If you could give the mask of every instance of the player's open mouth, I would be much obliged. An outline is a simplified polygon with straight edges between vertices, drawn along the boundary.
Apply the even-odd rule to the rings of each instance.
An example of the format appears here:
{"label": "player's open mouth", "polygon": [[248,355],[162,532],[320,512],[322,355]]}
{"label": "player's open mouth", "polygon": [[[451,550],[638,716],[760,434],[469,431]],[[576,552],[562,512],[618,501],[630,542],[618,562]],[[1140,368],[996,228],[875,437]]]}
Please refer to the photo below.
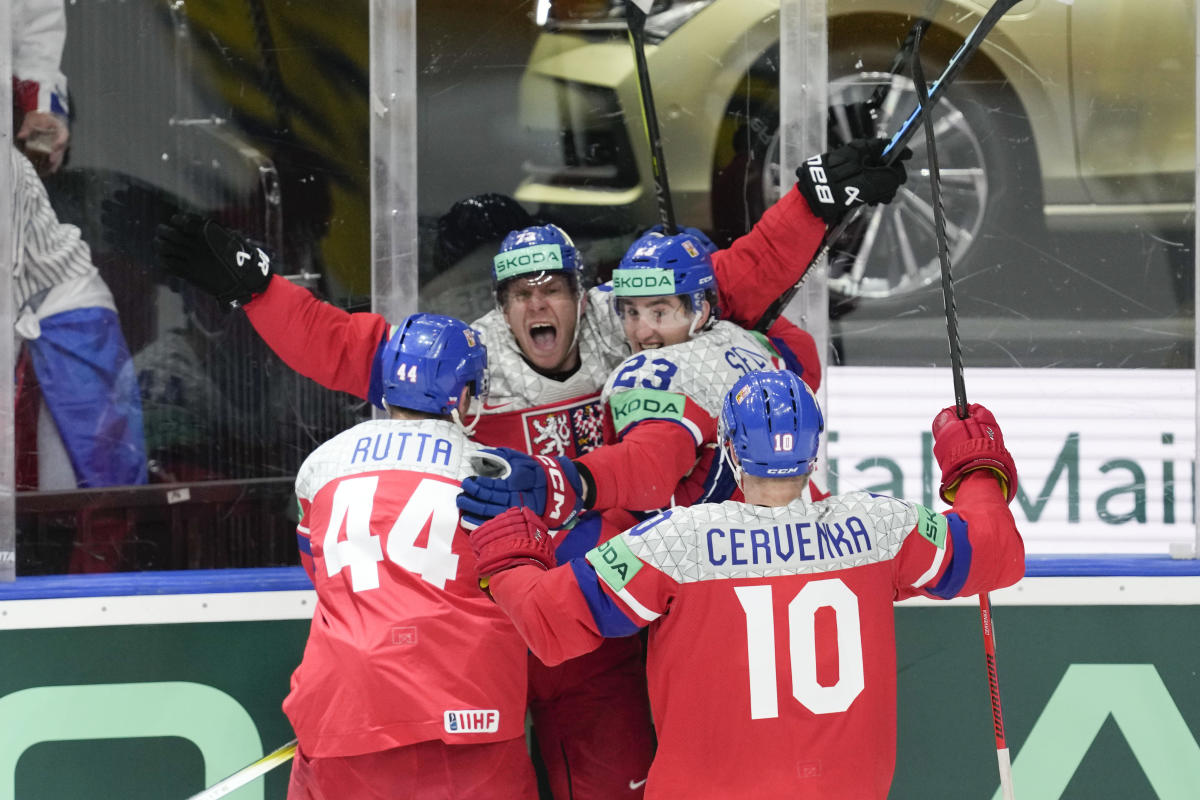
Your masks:
{"label": "player's open mouth", "polygon": [[530,327],[529,332],[532,345],[535,350],[546,352],[553,350],[557,343],[557,331],[555,326],[547,324],[535,324]]}

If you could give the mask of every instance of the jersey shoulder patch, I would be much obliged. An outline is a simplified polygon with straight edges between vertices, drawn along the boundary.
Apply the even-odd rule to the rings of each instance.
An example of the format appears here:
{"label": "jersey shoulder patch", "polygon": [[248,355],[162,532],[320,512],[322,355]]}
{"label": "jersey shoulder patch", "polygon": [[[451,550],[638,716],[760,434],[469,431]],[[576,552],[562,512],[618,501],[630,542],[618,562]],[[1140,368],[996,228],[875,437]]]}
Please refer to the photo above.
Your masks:
{"label": "jersey shoulder patch", "polygon": [[684,395],[672,392],[645,388],[635,388],[610,396],[609,401],[615,429],[619,432],[638,422],[655,419],[683,422],[686,399]]}
{"label": "jersey shoulder patch", "polygon": [[624,536],[617,536],[588,552],[585,557],[595,570],[598,576],[616,592],[620,592],[642,568],[643,563],[631,550]]}

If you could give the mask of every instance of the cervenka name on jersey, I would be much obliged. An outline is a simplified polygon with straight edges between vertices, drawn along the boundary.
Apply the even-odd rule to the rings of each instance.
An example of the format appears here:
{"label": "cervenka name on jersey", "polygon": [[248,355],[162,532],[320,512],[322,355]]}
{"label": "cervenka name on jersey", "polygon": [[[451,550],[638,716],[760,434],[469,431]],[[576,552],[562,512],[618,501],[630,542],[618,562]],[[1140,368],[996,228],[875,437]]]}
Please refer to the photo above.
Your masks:
{"label": "cervenka name on jersey", "polygon": [[469,734],[494,733],[499,729],[500,711],[493,709],[467,709],[465,710],[445,710],[444,715],[444,731],[451,734]]}

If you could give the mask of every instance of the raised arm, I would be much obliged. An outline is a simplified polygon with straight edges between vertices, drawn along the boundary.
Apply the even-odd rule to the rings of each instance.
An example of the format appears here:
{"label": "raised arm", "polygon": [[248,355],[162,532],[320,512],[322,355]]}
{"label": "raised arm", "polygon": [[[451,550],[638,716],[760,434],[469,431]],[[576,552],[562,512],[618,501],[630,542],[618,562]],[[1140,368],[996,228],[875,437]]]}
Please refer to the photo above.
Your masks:
{"label": "raised arm", "polygon": [[158,227],[155,243],[159,259],[165,269],[215,298],[219,303],[230,308],[244,307],[250,321],[267,345],[292,369],[330,389],[347,392],[379,405],[382,396],[376,357],[386,341],[390,326],[382,316],[367,312],[352,314],[315,298],[310,292],[273,273],[269,255],[215,221],[193,214],[175,214],[167,224]]}

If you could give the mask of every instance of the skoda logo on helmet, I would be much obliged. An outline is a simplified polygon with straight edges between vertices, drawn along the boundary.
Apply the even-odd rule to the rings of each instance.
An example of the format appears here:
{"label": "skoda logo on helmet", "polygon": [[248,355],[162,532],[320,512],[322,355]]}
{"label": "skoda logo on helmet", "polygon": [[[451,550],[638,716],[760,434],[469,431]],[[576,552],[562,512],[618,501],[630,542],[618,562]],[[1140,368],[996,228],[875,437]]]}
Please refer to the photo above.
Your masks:
{"label": "skoda logo on helmet", "polygon": [[564,267],[561,248],[559,244],[545,244],[516,249],[500,253],[494,257],[493,262],[497,281],[501,281],[527,273],[549,271],[563,271]]}

